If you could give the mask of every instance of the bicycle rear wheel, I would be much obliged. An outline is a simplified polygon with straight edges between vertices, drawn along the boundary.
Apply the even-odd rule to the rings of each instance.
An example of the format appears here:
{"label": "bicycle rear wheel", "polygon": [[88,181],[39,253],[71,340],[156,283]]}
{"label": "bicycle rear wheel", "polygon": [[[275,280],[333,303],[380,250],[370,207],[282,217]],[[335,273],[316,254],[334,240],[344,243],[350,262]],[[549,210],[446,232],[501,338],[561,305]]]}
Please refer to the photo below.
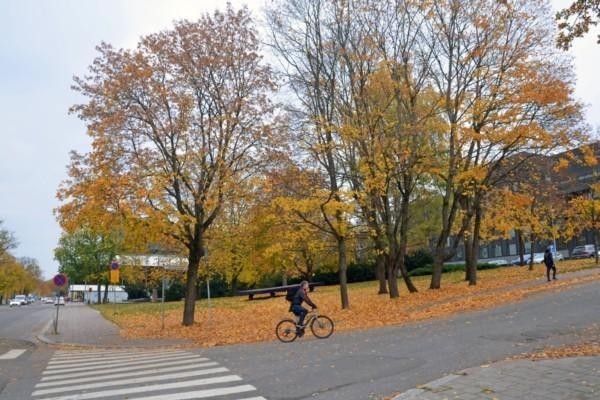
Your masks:
{"label": "bicycle rear wheel", "polygon": [[288,319],[284,319],[277,324],[276,331],[276,335],[279,340],[285,343],[293,342],[297,338],[296,328],[296,324],[294,320]]}
{"label": "bicycle rear wheel", "polygon": [[311,323],[310,328],[314,336],[320,339],[328,338],[333,332],[334,328],[334,324],[332,320],[328,317],[323,315],[318,315],[320,316],[315,317]]}

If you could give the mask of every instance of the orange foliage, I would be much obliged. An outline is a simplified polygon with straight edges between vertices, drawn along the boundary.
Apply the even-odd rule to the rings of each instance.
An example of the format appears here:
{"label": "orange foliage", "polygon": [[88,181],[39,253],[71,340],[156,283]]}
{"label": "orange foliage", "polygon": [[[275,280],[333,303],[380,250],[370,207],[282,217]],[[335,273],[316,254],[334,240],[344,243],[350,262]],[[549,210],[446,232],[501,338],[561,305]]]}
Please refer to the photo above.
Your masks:
{"label": "orange foliage", "polygon": [[[412,322],[444,317],[460,312],[488,308],[520,300],[529,295],[547,290],[561,290],[577,284],[600,280],[598,272],[582,277],[565,279],[546,285],[541,266],[537,266],[533,272],[523,268],[502,268],[480,272],[480,283],[476,286],[466,286],[462,279],[462,273],[450,274],[445,278],[450,281],[443,290],[426,290],[428,279],[414,279],[421,292],[412,294],[402,293],[400,298],[393,300],[376,294],[372,284],[361,284],[350,287],[354,301],[351,309],[341,310],[337,287],[318,288],[310,296],[319,307],[319,311],[333,318],[338,332]],[[282,297],[270,299],[249,301],[244,298],[230,298],[218,300],[213,308],[208,309],[205,301],[196,312],[196,320],[202,322],[190,327],[179,326],[179,310],[166,312],[164,332],[160,330],[160,314],[118,314],[112,317],[106,308],[106,314],[122,328],[121,335],[128,338],[177,338],[188,339],[201,346],[211,346],[274,340],[274,328],[279,320],[291,316],[287,313],[288,305]],[[567,261],[559,264],[559,272],[566,272],[582,268],[580,262]]]}

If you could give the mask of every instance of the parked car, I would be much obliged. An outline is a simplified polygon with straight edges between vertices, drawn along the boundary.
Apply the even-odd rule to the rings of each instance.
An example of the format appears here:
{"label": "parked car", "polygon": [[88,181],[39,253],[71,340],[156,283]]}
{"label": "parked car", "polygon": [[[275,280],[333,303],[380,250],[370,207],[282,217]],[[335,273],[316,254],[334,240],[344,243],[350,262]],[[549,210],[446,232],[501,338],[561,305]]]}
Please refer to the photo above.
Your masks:
{"label": "parked car", "polygon": [[9,305],[11,307],[17,306],[20,307],[21,305],[21,301],[15,298],[14,298],[10,300]]}
{"label": "parked car", "polygon": [[47,304],[52,304],[54,303],[54,299],[52,297],[48,297],[44,299],[44,303]]}
{"label": "parked car", "polygon": [[489,260],[485,262],[488,264],[489,264],[501,266],[505,266],[510,265],[508,261],[504,259],[498,259],[494,260]]}
{"label": "parked car", "polygon": [[[530,254],[525,254],[527,255],[524,255],[523,263],[520,262],[520,258],[514,259],[511,263],[515,265],[525,265],[529,264],[530,256]],[[543,263],[544,258],[544,254],[545,253],[542,252],[538,253],[534,253],[533,258],[533,260],[534,264],[541,263]],[[564,256],[560,253],[554,251],[553,256],[554,260],[557,261],[564,260]]]}
{"label": "parked car", "polygon": [[62,296],[58,297],[57,297],[54,302],[54,305],[57,306],[65,305],[65,298]]}
{"label": "parked car", "polygon": [[575,259],[590,258],[595,257],[596,253],[594,244],[586,244],[588,245],[584,245],[576,246],[571,253],[570,259]]}
{"label": "parked car", "polygon": [[18,300],[19,301],[21,305],[25,305],[29,304],[27,297],[28,296],[22,295],[16,295],[14,299]]}

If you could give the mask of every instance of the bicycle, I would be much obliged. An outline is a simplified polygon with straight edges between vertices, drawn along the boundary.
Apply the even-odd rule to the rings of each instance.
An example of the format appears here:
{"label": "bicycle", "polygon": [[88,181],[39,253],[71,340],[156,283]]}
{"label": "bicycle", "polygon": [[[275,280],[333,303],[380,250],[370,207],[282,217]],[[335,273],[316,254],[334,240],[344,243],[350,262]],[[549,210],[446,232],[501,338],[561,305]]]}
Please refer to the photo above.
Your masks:
{"label": "bicycle", "polygon": [[[314,309],[307,315],[307,319],[302,327],[304,330],[308,325],[315,338],[324,339],[332,335],[334,328],[334,324],[331,318],[324,315],[318,315],[316,309]],[[290,319],[284,319],[277,324],[276,329],[276,336],[281,342],[288,343],[293,342],[298,337],[297,328],[297,321]]]}

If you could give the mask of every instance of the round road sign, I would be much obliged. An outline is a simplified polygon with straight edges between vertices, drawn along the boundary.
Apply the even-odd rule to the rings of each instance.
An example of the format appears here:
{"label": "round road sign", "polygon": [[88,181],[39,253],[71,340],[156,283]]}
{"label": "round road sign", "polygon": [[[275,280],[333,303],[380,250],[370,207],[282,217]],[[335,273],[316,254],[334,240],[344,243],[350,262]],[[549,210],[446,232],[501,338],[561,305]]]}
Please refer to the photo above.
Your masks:
{"label": "round road sign", "polygon": [[63,274],[56,274],[53,279],[53,283],[58,287],[64,287],[67,282],[67,277]]}

